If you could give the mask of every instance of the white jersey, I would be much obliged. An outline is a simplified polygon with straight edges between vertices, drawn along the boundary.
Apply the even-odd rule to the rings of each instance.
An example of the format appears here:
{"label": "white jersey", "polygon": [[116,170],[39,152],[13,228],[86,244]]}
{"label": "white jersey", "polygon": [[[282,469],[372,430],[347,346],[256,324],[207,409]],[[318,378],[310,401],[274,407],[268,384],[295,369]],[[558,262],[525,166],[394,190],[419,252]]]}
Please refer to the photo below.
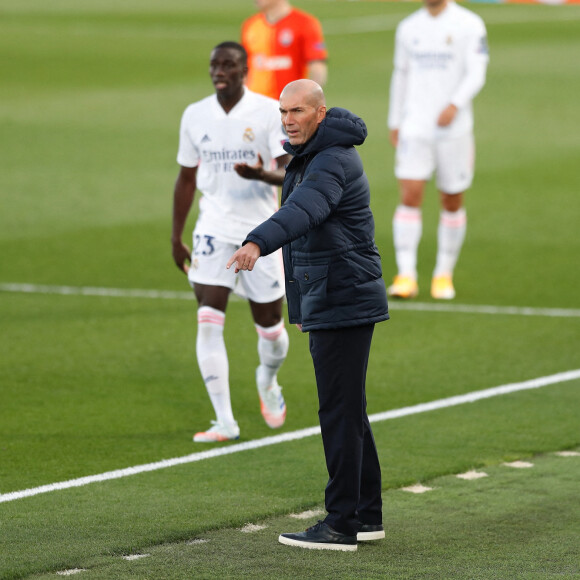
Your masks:
{"label": "white jersey", "polygon": [[[436,16],[432,16],[425,7],[413,13],[402,21],[397,28],[395,46],[394,68],[391,84],[388,126],[392,129],[399,129],[400,136],[404,138],[434,139],[459,137],[473,130],[472,100],[484,85],[487,65],[489,58],[485,24],[479,16],[449,0],[445,9]],[[454,104],[458,109],[456,117],[448,127],[437,127],[438,116],[450,104]]]}
{"label": "white jersey", "polygon": [[240,245],[251,230],[271,216],[278,208],[277,188],[260,181],[241,178],[233,169],[236,163],[256,164],[260,155],[266,169],[273,167],[273,159],[286,154],[282,145],[287,138],[282,128],[278,102],[270,98],[251,92],[246,87],[242,98],[228,114],[219,103],[215,94],[188,106],[182,116],[177,161],[183,167],[197,167],[197,187],[202,193],[198,222],[217,239]]}

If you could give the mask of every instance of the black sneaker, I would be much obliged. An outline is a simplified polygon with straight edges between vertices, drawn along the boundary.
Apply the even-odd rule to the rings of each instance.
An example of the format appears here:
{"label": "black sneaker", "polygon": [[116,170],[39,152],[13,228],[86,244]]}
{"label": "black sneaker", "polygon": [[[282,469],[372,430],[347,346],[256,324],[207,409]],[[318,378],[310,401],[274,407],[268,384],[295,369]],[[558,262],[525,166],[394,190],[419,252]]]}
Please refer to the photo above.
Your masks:
{"label": "black sneaker", "polygon": [[357,534],[357,541],[370,541],[382,539],[385,537],[385,533],[383,525],[375,525],[363,524]]}
{"label": "black sneaker", "polygon": [[294,546],[303,548],[348,551],[357,551],[357,537],[344,534],[336,531],[323,521],[319,521],[318,523],[303,532],[281,534],[279,537],[279,542],[286,545]]}

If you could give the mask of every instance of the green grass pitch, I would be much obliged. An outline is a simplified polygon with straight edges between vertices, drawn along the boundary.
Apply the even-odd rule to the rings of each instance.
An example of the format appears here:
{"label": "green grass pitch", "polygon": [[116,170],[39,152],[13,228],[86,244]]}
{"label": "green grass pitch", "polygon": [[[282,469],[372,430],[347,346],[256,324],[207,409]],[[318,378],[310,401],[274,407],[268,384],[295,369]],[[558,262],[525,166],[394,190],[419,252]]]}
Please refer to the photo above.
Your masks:
{"label": "green grass pitch", "polygon": [[[195,304],[194,300],[14,292],[9,284],[187,293],[188,284],[172,263],[169,239],[179,120],[186,105],[213,92],[208,76],[208,53],[219,41],[239,39],[239,25],[254,9],[251,0],[138,0],[0,0],[0,495],[185,455],[214,447],[191,443],[191,434],[208,426],[213,413],[195,361]],[[577,459],[555,459],[550,452],[579,447],[580,379],[381,423],[373,426],[384,474],[386,542],[361,547],[356,556],[302,553],[277,544],[277,533],[305,527],[287,514],[322,507],[326,474],[318,436],[100,483],[0,503],[0,578],[54,578],[57,571],[83,568],[82,578],[334,577],[339,578],[578,578]],[[422,312],[392,303],[392,321],[377,326],[368,377],[369,413],[377,413],[580,368],[579,286],[580,160],[580,11],[573,6],[472,5],[487,23],[491,56],[487,84],[475,101],[477,156],[475,184],[467,195],[468,234],[455,276],[458,309],[439,313],[427,292],[434,262],[438,203],[433,185],[428,188],[419,261]],[[378,242],[387,281],[395,272],[390,223],[398,197],[386,119],[395,25],[418,3],[303,0],[294,3],[320,16],[330,52],[327,104],[349,108],[366,120],[370,136],[360,149],[371,184]],[[234,410],[245,442],[276,434],[263,423],[253,380],[257,339],[246,303],[235,301],[228,307],[226,330]],[[317,425],[317,401],[306,337],[290,327],[290,354],[279,376],[289,409],[283,434]],[[452,475],[471,469],[487,469],[491,477],[467,488]],[[501,463],[538,456],[538,468],[509,473]],[[436,491],[409,499],[398,488],[420,482],[434,486]],[[247,522],[269,524],[255,535],[238,532]],[[132,562],[119,556],[139,553],[152,555]],[[495,307],[488,315],[476,310],[485,306]]]}

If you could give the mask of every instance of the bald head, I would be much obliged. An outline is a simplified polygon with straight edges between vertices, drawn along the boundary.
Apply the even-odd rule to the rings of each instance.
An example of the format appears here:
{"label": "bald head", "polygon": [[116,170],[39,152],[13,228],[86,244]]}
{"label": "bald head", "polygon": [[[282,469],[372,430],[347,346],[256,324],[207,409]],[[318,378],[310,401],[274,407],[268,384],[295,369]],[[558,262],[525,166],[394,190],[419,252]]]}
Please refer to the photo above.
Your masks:
{"label": "bald head", "polygon": [[312,80],[308,79],[299,79],[286,85],[281,94],[280,100],[285,97],[293,97],[298,98],[315,107],[321,106],[325,106],[325,98],[323,90],[319,84]]}
{"label": "bald head", "polygon": [[303,145],[311,138],[326,115],[325,97],[322,88],[316,82],[309,79],[300,79],[287,84],[280,95],[280,110],[282,118],[282,123],[288,135],[290,143],[294,145]]}

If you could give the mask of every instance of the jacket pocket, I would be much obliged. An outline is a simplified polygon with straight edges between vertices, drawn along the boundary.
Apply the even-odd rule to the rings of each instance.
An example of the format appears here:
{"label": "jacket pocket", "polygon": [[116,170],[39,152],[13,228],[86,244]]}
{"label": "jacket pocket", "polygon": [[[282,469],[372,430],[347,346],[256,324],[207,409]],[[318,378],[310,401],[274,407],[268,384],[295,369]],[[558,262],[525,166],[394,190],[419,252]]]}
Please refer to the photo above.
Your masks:
{"label": "jacket pocket", "polygon": [[293,271],[294,279],[298,284],[300,289],[301,297],[302,317],[304,322],[324,310],[326,306],[328,271],[328,264],[320,265],[295,266]]}
{"label": "jacket pocket", "polygon": [[326,280],[328,273],[328,264],[322,265],[295,266],[293,271],[294,279],[299,282],[300,287],[307,290],[321,280]]}

